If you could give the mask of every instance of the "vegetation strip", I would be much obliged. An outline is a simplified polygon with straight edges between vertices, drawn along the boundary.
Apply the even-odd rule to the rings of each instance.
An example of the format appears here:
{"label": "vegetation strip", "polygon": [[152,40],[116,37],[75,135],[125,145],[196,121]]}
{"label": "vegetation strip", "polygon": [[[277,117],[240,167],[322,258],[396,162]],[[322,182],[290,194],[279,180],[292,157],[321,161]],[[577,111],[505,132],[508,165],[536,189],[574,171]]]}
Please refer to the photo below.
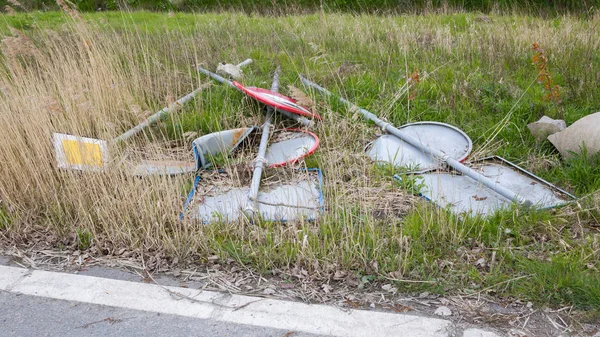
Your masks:
{"label": "vegetation strip", "polygon": [[[0,234],[3,245],[46,246],[114,255],[124,248],[139,250],[146,260],[161,254],[172,260],[202,262],[214,255],[235,260],[262,273],[296,268],[321,282],[352,282],[361,290],[380,286],[383,279],[421,281],[396,283],[399,292],[430,292],[468,295],[482,291],[500,301],[527,300],[539,305],[570,306],[595,313],[600,306],[599,208],[600,156],[563,160],[548,142],[536,142],[525,126],[545,115],[566,120],[567,125],[599,109],[600,30],[598,13],[586,18],[564,16],[548,19],[518,15],[444,14],[388,16],[325,14],[261,17],[232,13],[213,14],[103,13],[71,15],[35,12],[1,16],[2,68],[0,75],[0,177]],[[295,73],[302,73],[397,125],[429,119],[455,125],[473,137],[475,159],[496,153],[583,198],[578,204],[556,209],[523,213],[512,209],[489,217],[460,219],[412,197],[420,182],[406,178],[399,184],[391,179],[396,170],[371,164],[361,151],[378,131],[365,123],[354,123],[355,113],[332,101],[316,100],[316,109],[328,122],[316,130],[322,142],[320,152],[307,159],[305,165],[322,169],[326,211],[319,223],[202,225],[177,219],[192,177],[132,179],[120,171],[84,175],[62,172],[55,167],[50,135],[55,131],[109,140],[148,117],[152,112],[197,87],[201,80],[195,64],[204,63],[214,68],[219,61],[235,62],[250,57],[256,61],[245,71],[245,84],[266,87],[275,59],[283,66],[282,82],[300,85]],[[260,123],[256,108],[229,90],[214,85],[187,106],[130,143],[132,147],[110,149],[122,161],[133,159],[190,159],[188,133],[202,134]],[[552,81],[550,91],[536,83],[540,67],[531,63],[542,47]],[[419,83],[406,89],[416,69],[421,74]],[[555,99],[554,85],[559,85],[561,100]],[[231,163],[235,159],[223,157],[221,163]]]}

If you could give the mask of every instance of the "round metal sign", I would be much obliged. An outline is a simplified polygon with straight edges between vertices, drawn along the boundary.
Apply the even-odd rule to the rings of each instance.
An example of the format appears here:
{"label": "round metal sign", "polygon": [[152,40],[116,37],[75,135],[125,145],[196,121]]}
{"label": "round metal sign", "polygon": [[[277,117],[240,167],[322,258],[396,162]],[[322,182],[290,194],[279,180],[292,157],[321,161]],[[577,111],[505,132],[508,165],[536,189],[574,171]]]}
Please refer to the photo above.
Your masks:
{"label": "round metal sign", "polygon": [[295,163],[307,156],[315,152],[319,145],[319,138],[313,133],[308,131],[297,129],[284,129],[273,133],[265,156],[269,167],[280,167]]}
{"label": "round metal sign", "polygon": [[322,120],[321,116],[296,103],[296,101],[284,95],[266,89],[254,87],[246,87],[238,82],[234,81],[232,84],[249,96],[262,103],[275,108],[276,109],[286,111],[294,114],[316,119],[317,120]]}
{"label": "round metal sign", "polygon": [[[461,130],[448,124],[436,122],[419,122],[404,125],[399,128],[402,132],[416,139],[422,144],[429,148],[438,150],[461,162],[467,159],[472,150],[472,140]],[[408,167],[411,171],[423,172],[438,169],[441,165],[438,160],[410,145],[397,137],[388,134],[380,137],[366,147],[366,152],[375,162],[385,162],[390,163],[396,166]]]}

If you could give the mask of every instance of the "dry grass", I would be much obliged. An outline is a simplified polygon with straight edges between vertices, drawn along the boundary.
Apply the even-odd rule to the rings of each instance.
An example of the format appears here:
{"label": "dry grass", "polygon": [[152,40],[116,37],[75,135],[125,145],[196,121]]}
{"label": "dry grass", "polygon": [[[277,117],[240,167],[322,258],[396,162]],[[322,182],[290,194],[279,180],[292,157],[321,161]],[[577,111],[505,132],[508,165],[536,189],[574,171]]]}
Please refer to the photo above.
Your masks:
{"label": "dry grass", "polygon": [[[109,140],[135,124],[151,112],[200,85],[193,66],[200,63],[235,62],[252,56],[256,62],[248,72],[247,83],[268,88],[274,61],[283,64],[282,84],[297,83],[295,72],[300,72],[397,124],[421,120],[440,120],[459,126],[472,136],[480,157],[499,151],[545,173],[548,163],[559,163],[552,151],[528,139],[523,127],[541,114],[559,114],[558,108],[540,103],[543,92],[528,89],[536,70],[529,71],[531,42],[536,41],[550,53],[567,97],[561,111],[570,122],[588,112],[596,98],[598,61],[593,52],[600,49],[599,16],[586,20],[563,16],[558,24],[549,20],[494,15],[484,22],[471,15],[378,17],[330,14],[285,18],[257,18],[236,14],[171,16],[139,13],[140,21],[148,18],[162,22],[147,27],[124,14],[111,13],[100,17],[72,14],[65,25],[45,30],[42,22],[25,34],[14,29],[3,40],[0,112],[0,200],[8,218],[0,232],[10,244],[27,242],[43,233],[49,245],[75,247],[82,236],[90,236],[98,254],[116,255],[122,249],[136,249],[149,256],[161,252],[180,261],[200,260],[215,254],[232,258],[259,271],[300,268],[331,277],[341,270],[360,280],[363,275],[431,281],[434,291],[454,291],[456,287],[491,286],[518,272],[522,247],[530,245],[547,259],[549,244],[556,253],[572,258],[563,241],[588,253],[576,256],[578,272],[599,264],[594,252],[599,199],[586,200],[585,212],[543,212],[521,217],[508,212],[490,220],[472,219],[463,222],[421,202],[396,186],[387,170],[375,167],[361,151],[379,131],[332,102],[316,101],[318,111],[327,120],[315,130],[322,140],[320,151],[303,165],[320,167],[324,174],[326,213],[318,223],[261,224],[236,223],[207,226],[178,219],[192,176],[137,179],[118,168],[99,173],[64,172],[56,168],[51,141],[53,131]],[[260,124],[264,118],[256,107],[245,103],[237,93],[214,85],[187,109],[127,144],[110,148],[116,163],[129,153],[144,150],[149,158],[184,158],[189,148],[186,132],[202,133]],[[491,248],[499,250],[496,268],[476,266],[456,252],[461,248],[481,247],[478,258],[490,258]],[[407,78],[417,68],[422,75],[414,96],[405,87]],[[585,228],[579,238],[569,235],[571,226]],[[566,296],[566,301],[589,304],[594,302]],[[520,290],[506,287],[497,291],[512,295]],[[543,241],[533,234],[547,235]]]}
{"label": "dry grass", "polygon": [[[0,192],[2,202],[13,218],[9,226],[9,236],[27,232],[29,227],[63,236],[85,229],[97,240],[110,242],[114,247],[143,245],[149,249],[162,249],[166,246],[179,246],[176,232],[182,228],[176,217],[181,207],[181,189],[187,178],[152,178],[144,180],[136,179],[117,169],[95,174],[59,171],[56,167],[51,140],[52,132],[58,132],[110,139],[139,119],[139,105],[143,104],[145,94],[152,91],[152,82],[132,64],[139,62],[132,53],[125,61],[113,51],[120,45],[129,45],[136,40],[103,37],[81,21],[73,21],[68,32],[42,31],[37,46],[20,32],[13,28],[14,37],[4,38],[5,55],[4,64],[6,70],[3,77],[5,99],[0,104],[0,121],[3,163],[0,167],[0,175],[11,179],[4,179]],[[118,161],[121,157],[121,149],[112,148],[114,160]],[[162,240],[174,233],[167,242]]]}

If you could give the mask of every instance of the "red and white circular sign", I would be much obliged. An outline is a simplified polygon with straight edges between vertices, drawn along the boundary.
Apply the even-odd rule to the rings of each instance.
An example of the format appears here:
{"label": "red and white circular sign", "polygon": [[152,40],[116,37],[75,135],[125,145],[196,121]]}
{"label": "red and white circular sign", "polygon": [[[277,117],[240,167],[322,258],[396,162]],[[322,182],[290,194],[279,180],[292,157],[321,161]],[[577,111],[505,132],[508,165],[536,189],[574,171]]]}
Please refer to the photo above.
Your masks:
{"label": "red and white circular sign", "polygon": [[319,138],[312,132],[300,129],[291,128],[280,130],[274,132],[271,137],[272,141],[267,149],[265,156],[270,168],[286,166],[295,163],[312,154],[317,150],[320,142]]}
{"label": "red and white circular sign", "polygon": [[266,89],[254,87],[246,87],[238,82],[234,81],[232,84],[249,96],[262,103],[275,108],[276,109],[281,110],[306,117],[313,118],[317,120],[322,120],[321,116],[296,103],[296,101],[284,95]]}

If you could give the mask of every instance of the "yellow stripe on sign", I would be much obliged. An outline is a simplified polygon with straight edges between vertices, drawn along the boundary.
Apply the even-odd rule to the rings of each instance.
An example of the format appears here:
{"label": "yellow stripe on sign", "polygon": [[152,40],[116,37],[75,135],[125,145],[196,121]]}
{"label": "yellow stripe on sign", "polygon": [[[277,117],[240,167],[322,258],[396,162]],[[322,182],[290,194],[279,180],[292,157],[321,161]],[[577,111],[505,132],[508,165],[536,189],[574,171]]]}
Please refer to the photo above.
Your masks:
{"label": "yellow stripe on sign", "polygon": [[71,140],[63,139],[62,143],[67,163],[73,165],[85,165],[101,167],[104,165],[102,158],[102,152],[100,144],[82,142],[77,140]]}

